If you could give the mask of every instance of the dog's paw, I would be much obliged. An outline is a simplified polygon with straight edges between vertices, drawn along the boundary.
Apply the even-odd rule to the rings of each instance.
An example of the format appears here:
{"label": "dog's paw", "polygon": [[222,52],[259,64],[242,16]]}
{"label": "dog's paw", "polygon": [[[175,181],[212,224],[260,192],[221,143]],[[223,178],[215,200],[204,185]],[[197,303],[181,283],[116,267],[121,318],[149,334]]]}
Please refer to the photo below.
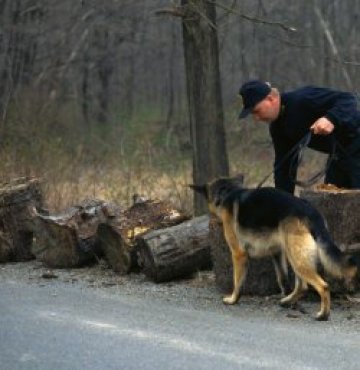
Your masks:
{"label": "dog's paw", "polygon": [[286,297],[282,298],[279,303],[281,307],[290,307],[292,304],[291,298],[290,300],[287,295]]}
{"label": "dog's paw", "polygon": [[324,312],[319,311],[321,312],[318,312],[315,318],[318,321],[327,321],[329,319],[329,315],[331,314]]}
{"label": "dog's paw", "polygon": [[236,303],[238,299],[232,295],[228,296],[225,296],[223,299],[223,303],[228,305],[232,305]]}

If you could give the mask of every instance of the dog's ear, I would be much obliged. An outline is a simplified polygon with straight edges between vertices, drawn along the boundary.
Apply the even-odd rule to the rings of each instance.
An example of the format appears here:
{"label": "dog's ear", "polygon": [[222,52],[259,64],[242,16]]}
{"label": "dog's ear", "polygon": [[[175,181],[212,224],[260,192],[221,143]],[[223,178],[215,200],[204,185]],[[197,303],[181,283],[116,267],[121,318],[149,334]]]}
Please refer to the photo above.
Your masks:
{"label": "dog's ear", "polygon": [[236,174],[233,178],[235,182],[238,186],[243,187],[244,181],[244,175],[242,174]]}
{"label": "dog's ear", "polygon": [[201,194],[207,199],[208,199],[208,190],[207,185],[201,185],[189,184],[188,186],[196,192],[200,193]]}

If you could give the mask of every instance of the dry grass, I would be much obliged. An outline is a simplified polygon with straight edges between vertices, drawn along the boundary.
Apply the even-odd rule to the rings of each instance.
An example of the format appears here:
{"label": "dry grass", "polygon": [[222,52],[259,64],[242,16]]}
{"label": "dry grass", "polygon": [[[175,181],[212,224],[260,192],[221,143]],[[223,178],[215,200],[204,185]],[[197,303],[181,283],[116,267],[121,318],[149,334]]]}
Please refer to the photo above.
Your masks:
{"label": "dry grass", "polygon": [[[6,180],[25,175],[38,177],[42,180],[44,195],[48,208],[53,211],[59,211],[77,203],[86,198],[114,201],[125,207],[130,205],[134,194],[139,194],[152,199],[156,198],[170,201],[180,209],[192,214],[192,193],[186,185],[192,182],[191,167],[191,160],[169,162],[166,168],[159,167],[155,164],[149,165],[140,160],[137,164],[104,159],[104,163],[96,163],[84,165],[83,157],[73,160],[62,155],[62,160],[56,163],[48,158],[48,162],[21,164],[14,162],[9,158],[3,162],[0,170],[3,175],[1,180]],[[255,186],[271,171],[272,155],[272,148],[265,149],[251,150],[244,147],[237,152],[231,153],[231,174],[244,173],[246,186]],[[319,159],[317,157],[308,159],[306,169],[299,170],[300,176],[306,176],[310,168],[316,168]],[[273,185],[272,176],[265,185]]]}
{"label": "dry grass", "polygon": [[171,163],[170,159],[166,166],[158,166],[155,160],[150,165],[147,158],[132,159],[128,161],[124,158],[103,157],[101,161],[96,160],[89,164],[84,156],[74,157],[64,153],[55,157],[49,156],[47,150],[35,160],[28,156],[23,157],[19,161],[19,154],[9,154],[4,151],[0,154],[4,160],[0,164],[1,182],[5,182],[17,177],[28,176],[33,176],[41,179],[45,200],[49,209],[56,212],[78,203],[84,199],[101,199],[115,202],[126,208],[131,202],[134,194],[139,194],[148,198],[168,199],[181,209],[191,213],[192,203],[191,192],[186,185],[191,182],[190,161],[184,160]]}
{"label": "dry grass", "polygon": [[[21,116],[13,116],[13,125],[8,125],[0,137],[5,141],[0,153],[0,181],[7,181],[15,177],[26,176],[34,176],[42,179],[45,200],[49,209],[56,212],[78,203],[86,198],[95,198],[116,202],[125,207],[131,204],[132,196],[136,193],[149,198],[166,199],[185,212],[192,213],[192,193],[186,185],[192,181],[190,152],[185,153],[175,146],[167,150],[160,141],[163,123],[142,121],[131,126],[133,131],[126,131],[114,128],[108,135],[99,135],[95,132],[79,141],[79,133],[72,131],[70,127],[56,127],[56,131],[50,130],[48,126],[41,127],[25,117],[33,117],[33,112],[23,109]],[[229,161],[232,175],[244,173],[246,186],[255,186],[272,170],[273,154],[266,125],[255,125],[251,122],[241,124],[234,119],[227,124]],[[324,160],[311,152],[306,160],[306,167],[300,170],[300,175],[304,176],[318,167]],[[55,112],[45,111],[46,117],[42,117],[50,122]],[[265,185],[273,185],[272,175]]]}

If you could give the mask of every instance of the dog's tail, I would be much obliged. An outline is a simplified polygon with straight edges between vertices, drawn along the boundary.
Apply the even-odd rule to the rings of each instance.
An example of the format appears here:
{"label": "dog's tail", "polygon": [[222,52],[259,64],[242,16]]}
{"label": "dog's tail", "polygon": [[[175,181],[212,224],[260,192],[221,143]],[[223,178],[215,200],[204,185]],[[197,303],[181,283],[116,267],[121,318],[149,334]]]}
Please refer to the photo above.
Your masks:
{"label": "dog's tail", "polygon": [[351,280],[357,272],[358,264],[355,258],[342,252],[336,243],[332,239],[322,217],[315,217],[314,227],[310,230],[319,247],[318,250],[318,257],[322,266],[323,266],[326,272],[337,278],[344,278],[347,280]]}
{"label": "dog's tail", "polygon": [[318,255],[321,263],[325,270],[333,276],[337,278],[341,278],[350,279],[356,274],[357,268],[357,263],[354,257],[349,255],[344,254],[335,243],[331,240],[322,240],[317,242],[320,244],[319,253]]}

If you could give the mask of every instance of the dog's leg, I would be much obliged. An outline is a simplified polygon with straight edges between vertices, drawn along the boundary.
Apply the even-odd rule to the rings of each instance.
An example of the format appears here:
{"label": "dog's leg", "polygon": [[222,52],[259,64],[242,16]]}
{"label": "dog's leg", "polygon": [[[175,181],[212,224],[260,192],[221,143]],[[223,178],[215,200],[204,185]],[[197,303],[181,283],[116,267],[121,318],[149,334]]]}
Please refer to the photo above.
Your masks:
{"label": "dog's leg", "polygon": [[328,320],[330,313],[330,294],[328,284],[313,270],[310,271],[307,271],[307,273],[303,274],[303,279],[308,283],[313,286],[316,291],[317,291],[321,298],[321,307],[319,312],[317,314],[315,319],[323,321]]}
{"label": "dog's leg", "polygon": [[305,225],[300,222],[294,222],[293,224],[289,224],[287,230],[286,250],[288,259],[296,275],[306,283],[312,285],[321,297],[321,307],[316,316],[316,320],[327,320],[330,313],[330,292],[327,284],[319,275],[316,270],[316,265],[317,245],[315,241]]}
{"label": "dog's leg", "polygon": [[287,306],[296,303],[304,294],[307,290],[308,288],[307,284],[303,281],[296,275],[295,278],[295,286],[293,292],[287,296],[281,299],[280,304],[283,306]]}
{"label": "dog's leg", "polygon": [[226,304],[235,304],[238,300],[240,296],[240,290],[246,273],[247,257],[245,253],[241,251],[238,245],[235,250],[231,249],[232,256],[233,270],[233,291],[231,295],[223,298],[223,302]]}
{"label": "dog's leg", "polygon": [[273,256],[272,259],[274,266],[278,285],[281,291],[281,295],[284,296],[290,291],[289,286],[288,275],[286,263],[286,258],[285,254],[281,252]]}
{"label": "dog's leg", "polygon": [[223,302],[226,304],[234,304],[239,300],[241,286],[245,276],[246,275],[247,255],[242,249],[234,232],[231,224],[223,222],[224,230],[224,235],[228,245],[231,251],[233,268],[233,291],[231,295],[223,298]]}

